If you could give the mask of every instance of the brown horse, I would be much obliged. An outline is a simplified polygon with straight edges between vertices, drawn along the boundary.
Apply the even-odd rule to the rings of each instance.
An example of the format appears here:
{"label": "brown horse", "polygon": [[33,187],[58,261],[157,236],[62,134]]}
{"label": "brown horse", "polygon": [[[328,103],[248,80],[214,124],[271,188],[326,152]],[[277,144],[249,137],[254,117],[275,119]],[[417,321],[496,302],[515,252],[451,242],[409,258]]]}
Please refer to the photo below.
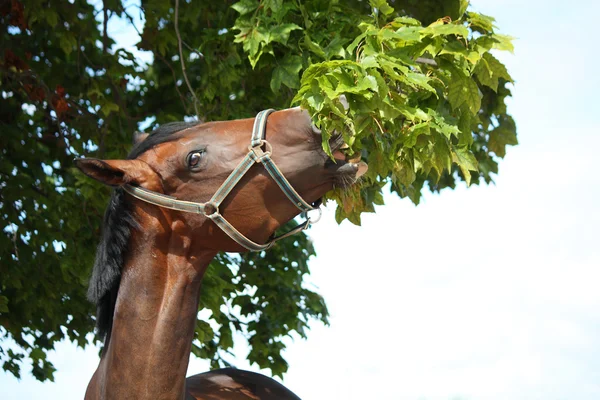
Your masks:
{"label": "brown horse", "polygon": [[75,164],[87,175],[115,188],[105,215],[102,240],[98,248],[88,296],[98,304],[97,327],[105,342],[100,363],[87,388],[86,399],[299,399],[294,394],[272,379],[255,373],[233,369],[218,370],[185,378],[198,310],[200,283],[208,264],[219,251],[241,252],[254,245],[261,249],[277,228],[293,218],[304,208],[312,208],[324,194],[335,186],[351,184],[367,167],[363,163],[347,162],[339,149],[342,143],[334,138],[331,143],[336,160],[330,160],[322,150],[320,132],[312,125],[308,113],[298,108],[274,112],[261,118],[199,124],[171,124],[163,126],[148,136],[140,135],[128,158],[123,160],[78,159]]}

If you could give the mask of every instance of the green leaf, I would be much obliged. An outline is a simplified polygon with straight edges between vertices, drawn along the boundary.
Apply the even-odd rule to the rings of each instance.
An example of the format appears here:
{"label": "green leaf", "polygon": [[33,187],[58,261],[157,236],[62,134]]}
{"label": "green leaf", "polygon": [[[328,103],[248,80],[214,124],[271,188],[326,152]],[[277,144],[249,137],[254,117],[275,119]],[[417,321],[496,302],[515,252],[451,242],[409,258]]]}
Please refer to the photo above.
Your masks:
{"label": "green leaf", "polygon": [[118,112],[120,108],[119,107],[118,105],[109,101],[106,101],[103,105],[100,111],[105,117],[109,115],[110,113],[114,112]]}
{"label": "green leaf", "polygon": [[5,296],[0,296],[0,312],[4,313],[8,313],[9,312],[9,308],[8,307],[9,301],[7,297]]}
{"label": "green leaf", "polygon": [[32,349],[29,355],[32,360],[37,360],[35,361],[42,359],[40,360],[46,359],[46,355],[44,351],[41,348],[37,347]]}
{"label": "green leaf", "polygon": [[[401,104],[392,103],[387,101],[384,102],[388,104],[411,121],[417,123],[423,121],[429,121],[430,117],[426,112],[419,108],[411,107],[407,105]],[[391,119],[395,119],[396,117],[391,115],[387,118]]]}
{"label": "green leaf", "polygon": [[469,5],[469,0],[460,0],[459,15],[459,17],[462,17],[465,13]]}
{"label": "green leaf", "polygon": [[348,45],[346,49],[348,53],[352,54],[356,50],[360,43],[364,40],[367,35],[372,34],[370,33],[372,32],[368,31],[359,35],[352,41],[350,45]]}
{"label": "green leaf", "polygon": [[228,325],[223,325],[220,331],[219,344],[220,348],[224,349],[225,350],[229,349],[233,347],[233,341],[232,332]]}
{"label": "green leaf", "polygon": [[53,28],[58,24],[59,15],[52,9],[50,8],[45,11],[45,17],[48,24]]}
{"label": "green leaf", "polygon": [[[325,102],[325,97],[319,93],[314,93],[306,98],[307,104],[309,105],[311,109],[313,109],[318,112],[322,111],[326,103]],[[327,154],[331,156],[330,152]]]}
{"label": "green leaf", "polygon": [[443,134],[446,138],[450,139],[451,136],[457,136],[460,132],[459,128],[455,125],[449,124],[444,117],[437,112],[432,109],[428,110],[428,114],[432,119],[430,123],[434,128],[437,131]]}
{"label": "green leaf", "polygon": [[255,0],[242,0],[232,5],[231,7],[241,15],[245,15],[257,9],[259,5],[259,2]]}
{"label": "green leaf", "polygon": [[496,92],[498,85],[498,81],[497,77],[494,77],[493,72],[490,68],[489,65],[485,59],[481,59],[476,66],[474,70],[474,73],[477,77],[481,83],[481,84],[489,87]]}
{"label": "green leaf", "polygon": [[267,38],[265,34],[263,34],[261,30],[253,28],[249,30],[241,30],[239,34],[236,36],[234,41],[237,43],[243,43],[243,47],[244,51],[248,54],[248,58],[251,64],[254,69],[258,61],[263,53],[262,49],[267,42]]}
{"label": "green leaf", "polygon": [[346,218],[346,216],[345,216],[342,208],[338,206],[336,209],[335,214],[335,219],[337,224],[341,224]]}
{"label": "green leaf", "polygon": [[468,186],[471,182],[471,176],[470,171],[478,171],[478,163],[474,155],[468,148],[464,147],[454,147],[452,153],[452,157],[453,161],[459,166],[463,174]]}
{"label": "green leaf", "polygon": [[493,37],[497,42],[495,43],[494,48],[499,50],[508,51],[512,53],[514,53],[514,46],[512,42],[515,38],[507,35],[498,34],[494,34]]}
{"label": "green leaf", "polygon": [[442,49],[439,53],[440,55],[445,54],[452,54],[463,58],[470,62],[470,63],[475,64],[481,59],[481,55],[476,51],[467,48],[463,42],[459,40],[450,40]]}
{"label": "green leaf", "polygon": [[330,97],[332,100],[338,98],[342,94],[354,93],[355,94],[361,94],[369,99],[372,95],[372,93],[378,92],[378,84],[376,78],[373,76],[362,76],[356,77],[357,81],[355,82],[353,77],[346,71],[343,73],[333,75],[338,79],[338,84],[334,91],[331,93]]}
{"label": "green leaf", "polygon": [[470,113],[466,112],[462,112],[459,119],[458,126],[460,130],[459,142],[459,146],[471,146],[474,141],[471,128],[472,120],[476,120],[477,117],[473,117]]}
{"label": "green leaf", "polygon": [[344,47],[348,42],[343,38],[336,32],[330,40],[328,44],[324,49],[327,59],[336,58],[346,58],[346,51]]}
{"label": "green leaf", "polygon": [[508,72],[505,66],[490,53],[486,53],[483,58],[487,63],[488,68],[492,72],[492,76],[496,79],[501,78],[506,80],[509,82],[513,82],[512,78]]}
{"label": "green leaf", "polygon": [[417,143],[419,136],[423,134],[427,135],[430,134],[430,124],[427,122],[423,122],[412,126],[409,129],[409,133],[406,137],[404,141],[404,148],[414,148]]}
{"label": "green leaf", "polygon": [[407,72],[405,76],[405,82],[415,86],[415,87],[419,87],[437,95],[436,90],[429,84],[430,78],[423,74],[411,72]]}
{"label": "green leaf", "polygon": [[360,60],[360,64],[364,69],[375,68],[379,68],[380,66],[378,62],[377,61],[376,57],[372,56],[368,56]]}
{"label": "green leaf", "polygon": [[487,32],[493,31],[495,19],[492,17],[483,14],[472,12],[468,12],[468,20],[472,25],[482,29]]}
{"label": "green leaf", "polygon": [[266,42],[269,43],[273,41],[281,43],[286,44],[289,38],[291,32],[295,30],[302,30],[301,27],[293,23],[289,23],[285,24],[281,24],[269,30],[266,34]]}
{"label": "green leaf", "polygon": [[77,40],[74,36],[67,33],[65,33],[60,39],[60,44],[61,48],[67,56],[68,55],[69,55],[77,45]]}
{"label": "green leaf", "polygon": [[416,174],[413,166],[409,162],[409,161],[405,159],[401,159],[395,163],[394,168],[394,175],[397,180],[401,183],[406,186],[410,186],[414,182],[416,178]]}
{"label": "green leaf", "polygon": [[494,47],[497,41],[492,35],[483,35],[470,41],[471,47],[481,55],[485,54]]}
{"label": "green leaf", "polygon": [[325,54],[322,48],[316,43],[312,41],[309,35],[305,32],[304,38],[302,43],[306,48],[314,54],[323,59],[325,58]]}
{"label": "green leaf", "polygon": [[356,211],[353,212],[347,216],[347,219],[353,224],[357,226],[361,226],[361,217],[360,212]]}
{"label": "green leaf", "polygon": [[376,33],[379,38],[384,41],[397,41],[393,44],[397,45],[402,42],[411,42],[420,41],[422,28],[418,27],[410,26],[403,26],[396,30],[388,29],[384,28],[378,32],[369,32],[372,34]]}
{"label": "green leaf", "polygon": [[435,37],[442,35],[445,36],[451,35],[455,35],[460,36],[465,38],[468,37],[469,32],[467,28],[463,25],[459,23],[452,23],[446,24],[440,21],[436,21],[423,30],[423,33]]}
{"label": "green leaf", "polygon": [[465,102],[468,107],[473,115],[476,115],[479,111],[481,107],[481,97],[479,89],[477,85],[473,79],[469,78],[465,80],[465,85],[462,90],[465,98]]}
{"label": "green leaf", "polygon": [[196,339],[201,343],[206,343],[212,340],[214,336],[214,332],[211,326],[205,321],[201,320],[197,320],[196,323],[195,334],[196,332]]}
{"label": "green leaf", "polygon": [[419,26],[419,27],[422,25],[420,21],[414,18],[409,17],[405,16],[401,16],[394,19],[394,21],[390,24],[394,26],[402,25]]}
{"label": "green leaf", "polygon": [[516,126],[512,117],[505,120],[501,120],[500,125],[491,131],[489,133],[489,139],[488,148],[497,155],[502,158],[506,156],[506,145],[517,145],[518,143],[516,132]]}
{"label": "green leaf", "polygon": [[300,83],[299,77],[299,73],[302,68],[302,59],[300,56],[292,55],[288,55],[280,62],[278,62],[273,72],[270,84],[271,90],[275,92],[279,91],[281,84],[294,89],[298,88]]}
{"label": "green leaf", "polygon": [[464,103],[473,114],[477,114],[481,107],[481,98],[478,86],[471,77],[467,76],[462,72],[456,68],[452,68],[452,78],[448,86],[448,99],[454,110],[459,109]]}
{"label": "green leaf", "polygon": [[373,8],[375,8],[385,15],[389,15],[393,13],[394,12],[394,8],[390,6],[386,0],[369,0],[369,2]]}
{"label": "green leaf", "polygon": [[435,140],[434,149],[432,160],[433,165],[440,178],[444,171],[450,171],[451,167],[452,157],[451,153],[450,148],[447,141],[440,137]]}

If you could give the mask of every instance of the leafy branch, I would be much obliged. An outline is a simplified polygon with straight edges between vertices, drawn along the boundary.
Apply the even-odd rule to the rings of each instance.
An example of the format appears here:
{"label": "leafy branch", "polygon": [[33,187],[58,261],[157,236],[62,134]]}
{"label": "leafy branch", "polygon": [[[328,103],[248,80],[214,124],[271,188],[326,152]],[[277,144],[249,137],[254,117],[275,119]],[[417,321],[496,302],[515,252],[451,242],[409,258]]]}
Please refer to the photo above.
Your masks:
{"label": "leafy branch", "polygon": [[[242,43],[252,67],[258,68],[284,47],[294,48],[290,36],[295,33],[311,56],[308,60],[289,56],[276,62],[280,65],[273,70],[271,88],[275,93],[282,84],[299,90],[291,103],[309,110],[315,124],[322,131],[323,149],[332,157],[329,141],[334,133],[341,134],[349,148],[345,151],[351,158],[362,157],[370,166],[360,185],[344,192],[336,190],[327,195],[338,202],[336,217],[360,224],[360,213],[374,211],[374,205],[382,203],[381,189],[386,185],[402,197],[408,197],[417,205],[426,182],[433,191],[455,186],[455,180],[463,180],[469,185],[480,181],[491,182],[491,173],[497,170],[497,158],[504,157],[506,145],[517,145],[515,124],[506,113],[504,99],[511,94],[505,86],[513,81],[505,66],[492,55],[491,50],[512,50],[511,37],[495,33],[494,18],[466,10],[469,2],[462,0],[455,19],[445,16],[427,25],[412,17],[400,14],[386,0],[371,0],[372,14],[355,22],[359,30],[347,35],[347,41],[338,43],[320,35],[319,30],[324,28],[316,20],[302,26],[290,22],[308,13],[300,2],[282,12],[269,2],[257,9],[255,2],[245,1],[234,4],[233,8],[240,13],[236,26],[239,33],[235,39]],[[287,27],[280,37],[272,33],[266,37],[261,31],[272,26]],[[333,5],[331,11],[343,20],[343,10]],[[329,18],[322,23],[330,24],[333,19]],[[340,30],[349,28],[340,24]]]}

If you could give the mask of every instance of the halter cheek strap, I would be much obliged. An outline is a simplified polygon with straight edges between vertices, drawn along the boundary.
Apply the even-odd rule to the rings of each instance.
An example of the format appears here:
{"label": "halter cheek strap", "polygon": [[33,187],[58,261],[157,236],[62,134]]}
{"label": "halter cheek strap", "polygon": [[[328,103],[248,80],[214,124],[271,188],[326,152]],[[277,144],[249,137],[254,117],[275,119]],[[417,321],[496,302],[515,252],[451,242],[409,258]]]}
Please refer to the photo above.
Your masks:
{"label": "halter cheek strap", "polygon": [[[311,224],[317,222],[321,213],[319,206],[315,207],[305,201],[292,186],[279,169],[271,158],[272,148],[269,142],[265,139],[267,118],[275,110],[269,109],[260,112],[255,119],[251,140],[248,153],[223,183],[208,202],[202,203],[179,200],[173,197],[130,185],[123,185],[124,190],[132,196],[149,203],[165,208],[204,215],[211,220],[232,239],[245,248],[251,251],[261,251],[269,248],[277,241],[283,239],[308,228]],[[307,220],[286,233],[272,239],[265,244],[258,244],[247,238],[234,227],[221,215],[219,207],[223,201],[252,166],[258,163],[262,164],[266,170],[288,198],[302,213]],[[319,210],[319,217],[314,221],[307,216],[307,212],[312,210]]]}

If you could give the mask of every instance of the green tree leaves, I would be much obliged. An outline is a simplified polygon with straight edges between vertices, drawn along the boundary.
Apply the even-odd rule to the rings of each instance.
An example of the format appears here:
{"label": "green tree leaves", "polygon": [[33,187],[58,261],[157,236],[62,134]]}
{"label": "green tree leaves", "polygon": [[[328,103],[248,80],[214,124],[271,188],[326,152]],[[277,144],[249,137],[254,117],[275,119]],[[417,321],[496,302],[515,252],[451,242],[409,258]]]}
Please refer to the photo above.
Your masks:
{"label": "green tree leaves", "polygon": [[[494,49],[512,50],[511,38],[495,33],[494,18],[467,10],[468,1],[456,1],[446,14],[426,25],[401,12],[411,7],[400,1],[391,6],[387,1],[369,1],[371,12],[367,13],[352,2],[338,8],[335,1],[327,8],[328,18],[322,18],[323,9],[315,11],[316,3],[290,4],[285,12],[276,14],[260,8],[252,14],[253,25],[266,27],[274,21],[282,26],[293,23],[298,27],[298,47],[291,38],[271,48],[275,64],[280,52],[285,63],[294,56],[294,69],[279,66],[274,69],[270,89],[277,91],[286,77],[290,79],[285,86],[296,88],[295,73],[303,70],[300,86],[292,104],[299,104],[310,111],[316,125],[322,130],[323,148],[331,156],[328,140],[333,132],[341,133],[353,154],[359,154],[370,164],[370,170],[361,181],[362,187],[344,194],[335,193],[330,196],[338,202],[337,217],[360,221],[360,212],[373,211],[373,204],[365,200],[364,191],[380,190],[385,182],[391,183],[392,190],[418,203],[422,187],[426,183],[435,190],[455,186],[456,179],[462,179],[469,185],[482,179],[489,183],[497,162],[493,157],[504,157],[505,146],[516,144],[516,126],[507,124],[494,127],[495,121],[508,121],[503,101],[509,93],[504,85],[513,81],[504,65],[489,52]],[[485,161],[485,170],[478,170],[479,161]],[[335,52],[328,51],[334,41],[338,47]],[[322,35],[323,31],[331,31],[329,40]],[[250,51],[247,58],[253,63],[254,54]],[[339,100],[343,96],[347,100],[348,108]],[[247,20],[240,17],[236,24]],[[301,57],[303,49],[310,50]]]}
{"label": "green tree leaves", "polygon": [[[160,0],[145,0],[141,11],[145,21],[137,48],[153,55],[149,67],[141,64],[106,33],[101,21],[105,10],[111,21],[120,18],[123,25],[138,20],[120,1],[104,2],[100,13],[87,2],[58,2],[49,8],[40,0],[23,0],[1,13],[0,74],[2,96],[0,160],[0,339],[13,339],[16,349],[0,349],[0,365],[18,377],[23,366],[29,364],[38,380],[52,379],[53,369],[44,354],[65,338],[85,347],[94,324],[94,310],[84,295],[99,235],[102,216],[110,190],[86,179],[72,167],[72,159],[79,155],[121,159],[131,147],[131,137],[143,121],[152,126],[193,117],[195,100],[204,120],[220,120],[251,117],[262,109],[300,104],[310,111],[317,126],[323,130],[323,147],[328,151],[328,139],[335,130],[370,166],[360,185],[348,191],[335,190],[327,196],[337,202],[336,219],[360,223],[361,212],[374,212],[374,206],[383,204],[384,186],[418,204],[424,186],[434,191],[455,187],[459,179],[470,183],[491,182],[507,146],[517,144],[516,125],[505,109],[512,79],[503,64],[493,55],[500,50],[513,51],[511,38],[497,33],[493,18],[467,10],[467,0],[325,1],[244,0],[235,2],[180,2],[179,25],[187,71],[195,97],[183,83],[172,5]],[[222,366],[235,336],[245,337],[250,346],[250,360],[281,375],[288,367],[281,355],[284,336],[305,336],[311,320],[327,322],[327,309],[323,298],[303,285],[314,249],[304,234],[293,241],[283,241],[269,252],[244,256],[219,255],[206,273],[200,302],[210,315],[198,321],[193,353]]]}
{"label": "green tree leaves", "polygon": [[243,16],[250,13],[254,11],[258,8],[259,4],[260,3],[255,0],[244,0],[233,4],[231,7],[232,8],[238,12],[241,16]]}
{"label": "green tree leaves", "polygon": [[461,70],[454,68],[451,71],[451,80],[448,86],[447,98],[453,110],[457,110],[461,108],[462,105],[466,106],[471,113],[475,114],[479,111],[481,104],[479,89],[476,83],[472,80],[470,76],[465,75]]}
{"label": "green tree leaves", "polygon": [[[145,22],[138,47],[154,56],[150,66],[138,65],[136,58],[114,44],[94,15],[103,16],[87,3],[61,3],[48,8],[38,0],[27,0],[20,14],[0,14],[2,33],[0,44],[7,51],[0,54],[0,75],[3,103],[0,112],[3,139],[0,145],[0,217],[3,229],[0,233],[0,365],[18,377],[23,368],[31,368],[39,380],[51,379],[54,369],[44,354],[63,338],[82,346],[89,344],[94,324],[94,307],[84,298],[110,190],[82,176],[72,165],[72,159],[79,155],[104,158],[122,158],[129,152],[133,133],[141,123],[156,125],[192,117],[194,100],[184,85],[173,22],[174,9],[163,1],[147,0],[143,7]],[[253,361],[279,375],[288,367],[280,353],[285,348],[281,340],[287,336],[305,336],[309,321],[327,321],[327,310],[320,295],[302,286],[309,271],[307,261],[315,253],[305,234],[277,246],[278,251],[255,255],[252,268],[243,257],[221,254],[212,262],[203,282],[201,305],[207,311],[197,325],[193,353],[212,361],[213,366],[223,366],[237,332],[249,342]],[[253,13],[266,7],[274,22],[287,12],[284,2],[245,1],[245,8],[223,3],[181,2],[179,18],[187,71],[205,120],[218,120],[251,117],[263,108],[288,106],[294,94],[289,87],[299,87],[299,68],[305,61],[300,53],[281,53],[293,34],[302,34],[297,21],[247,29],[258,33],[255,69],[248,60],[242,44],[236,44],[234,25],[241,13],[251,20]],[[120,25],[136,19],[119,1],[102,3],[112,21],[121,17]],[[269,86],[274,77],[280,86],[274,93]],[[17,346],[5,350],[6,340],[12,340]]]}
{"label": "green tree leaves", "polygon": [[253,68],[255,67],[263,54],[269,54],[274,55],[273,45],[277,43],[286,45],[292,31],[303,29],[294,23],[289,22],[285,23],[282,19],[287,13],[289,6],[284,6],[283,2],[273,1],[266,1],[259,7],[258,2],[247,0],[232,5],[233,9],[240,13],[240,17],[236,20],[236,24],[231,28],[239,31],[235,38],[235,43],[243,43],[243,49],[248,54],[248,58]]}
{"label": "green tree leaves", "polygon": [[5,296],[0,296],[0,312],[4,313],[8,313],[9,312],[9,308],[8,307],[9,301],[7,297]]}
{"label": "green tree leaves", "polygon": [[296,89],[299,87],[300,80],[299,79],[299,73],[302,68],[302,60],[300,56],[292,55],[287,54],[282,61],[279,61],[274,69],[270,84],[271,89],[273,92],[277,92],[283,84],[289,88]]}
{"label": "green tree leaves", "polygon": [[380,12],[385,15],[389,15],[393,13],[394,9],[390,6],[386,0],[370,0],[369,2],[373,8],[378,10]]}

